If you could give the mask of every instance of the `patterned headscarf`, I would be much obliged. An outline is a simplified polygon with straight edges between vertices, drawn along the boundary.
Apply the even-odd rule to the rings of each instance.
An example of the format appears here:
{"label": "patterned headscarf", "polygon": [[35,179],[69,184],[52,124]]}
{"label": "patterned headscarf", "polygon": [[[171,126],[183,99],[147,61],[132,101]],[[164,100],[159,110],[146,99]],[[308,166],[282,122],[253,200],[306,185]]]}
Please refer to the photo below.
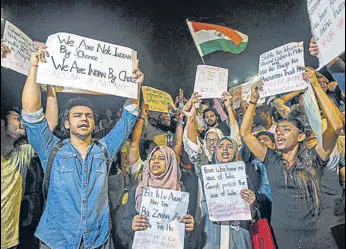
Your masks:
{"label": "patterned headscarf", "polygon": [[[181,172],[176,158],[175,152],[170,148],[166,146],[159,146],[154,149],[149,155],[144,168],[143,173],[142,181],[138,185],[136,189],[135,197],[136,203],[136,209],[139,213],[141,204],[142,196],[144,187],[150,187],[175,190],[180,190],[183,185],[180,181],[181,176]],[[150,162],[152,158],[154,153],[159,150],[160,150],[162,154],[166,160],[166,169],[164,173],[158,176],[153,175],[150,170]]]}

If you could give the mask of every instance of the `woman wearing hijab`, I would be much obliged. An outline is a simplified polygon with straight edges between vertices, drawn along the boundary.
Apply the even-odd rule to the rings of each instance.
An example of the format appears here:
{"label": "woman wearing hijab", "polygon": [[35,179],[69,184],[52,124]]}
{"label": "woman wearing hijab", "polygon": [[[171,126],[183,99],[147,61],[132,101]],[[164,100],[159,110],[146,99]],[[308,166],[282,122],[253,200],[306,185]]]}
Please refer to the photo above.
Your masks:
{"label": "woman wearing hijab", "polygon": [[[209,213],[207,207],[206,198],[203,190],[202,202],[201,200],[202,208],[202,218],[201,225],[204,231],[202,241],[206,242],[202,246],[203,249],[216,249],[220,248],[235,249],[251,249],[252,247],[251,237],[248,228],[251,221],[236,221],[214,222],[209,219]],[[238,144],[231,138],[227,137],[223,137],[217,143],[213,157],[213,164],[220,164],[238,161],[239,160],[238,151]],[[241,191],[241,196],[243,200],[249,204],[253,211],[256,197],[253,191],[254,190],[246,189]],[[248,186],[253,189],[251,178],[247,173]],[[202,176],[199,176],[202,182],[203,181]],[[250,166],[245,168],[251,170]]]}
{"label": "woman wearing hijab", "polygon": [[[145,187],[149,187],[174,190],[177,191],[184,191],[185,189],[180,180],[181,176],[181,172],[176,157],[175,152],[170,148],[166,146],[158,146],[150,154],[144,168],[142,179],[137,186],[132,188],[129,193],[129,198],[123,220],[123,230],[133,237],[135,231],[139,231],[147,229],[149,224],[146,215],[139,215],[142,198],[143,190]],[[185,214],[179,221],[185,224],[186,231],[191,232],[194,228],[194,218],[189,214]],[[186,244],[189,236],[185,236],[185,242]],[[132,246],[132,241],[130,244],[130,249]]]}

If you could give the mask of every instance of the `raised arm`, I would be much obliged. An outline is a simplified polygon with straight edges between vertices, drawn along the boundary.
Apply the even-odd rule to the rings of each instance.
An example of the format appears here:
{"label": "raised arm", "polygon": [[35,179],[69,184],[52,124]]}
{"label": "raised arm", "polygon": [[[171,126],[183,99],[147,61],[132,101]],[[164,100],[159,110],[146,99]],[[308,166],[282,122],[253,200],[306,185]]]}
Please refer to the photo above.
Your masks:
{"label": "raised arm", "polygon": [[319,83],[315,73],[313,69],[307,68],[305,67],[306,72],[303,73],[304,79],[311,84],[313,88],[327,122],[327,128],[323,134],[323,147],[319,144],[317,144],[316,149],[317,152],[323,160],[327,160],[334,148],[338,137],[343,127],[343,124],[339,114],[338,116],[338,109],[333,102],[328,96],[322,89]]}
{"label": "raised arm", "polygon": [[142,107],[139,119],[138,119],[132,132],[132,137],[128,154],[128,161],[130,166],[136,163],[138,160],[140,156],[139,143],[141,138],[143,125],[148,113],[148,107],[150,107],[146,104],[143,104]]}
{"label": "raised arm", "polygon": [[58,124],[58,118],[59,120],[58,113],[58,105],[56,93],[54,86],[48,86],[48,92],[46,108],[46,112],[45,114],[50,130],[53,132]]}
{"label": "raised arm", "polygon": [[183,123],[183,113],[180,111],[178,111],[176,115],[177,121],[176,129],[175,134],[175,141],[173,149],[175,153],[177,158],[177,162],[180,163],[180,154],[182,149],[183,137],[183,128],[184,130]]}
{"label": "raised arm", "polygon": [[265,146],[262,145],[252,133],[253,120],[254,114],[255,116],[256,105],[259,98],[259,88],[263,86],[258,82],[252,86],[251,93],[251,97],[249,103],[249,105],[244,115],[241,126],[240,130],[240,134],[244,142],[248,147],[253,154],[262,161],[264,161],[267,150]]}
{"label": "raised arm", "polygon": [[195,105],[196,102],[197,104],[200,100],[200,94],[199,96],[197,92],[193,93],[191,98],[188,102],[184,107],[183,112],[184,114],[187,118],[186,128],[187,130],[187,137],[192,143],[197,144],[198,135],[197,130],[196,113],[197,113]]}
{"label": "raised arm", "polygon": [[47,47],[41,47],[38,51],[31,54],[30,63],[30,67],[28,76],[22,92],[22,101],[23,111],[26,113],[34,113],[38,111],[41,107],[41,94],[40,85],[36,83],[37,71],[39,62],[46,62],[46,60],[45,56],[48,55],[47,51],[44,49]]}
{"label": "raised arm", "polygon": [[290,107],[285,104],[288,101],[299,95],[302,91],[303,90],[300,90],[296,91],[290,92],[286,94],[279,98],[277,98],[273,101],[273,105],[274,107],[283,118],[286,118],[288,113],[291,111]]}
{"label": "raised arm", "polygon": [[231,93],[227,92],[224,92],[222,98],[228,114],[229,123],[230,131],[230,137],[234,139],[237,141],[239,146],[241,145],[240,132],[237,120],[236,119],[235,114],[232,107],[232,97]]}

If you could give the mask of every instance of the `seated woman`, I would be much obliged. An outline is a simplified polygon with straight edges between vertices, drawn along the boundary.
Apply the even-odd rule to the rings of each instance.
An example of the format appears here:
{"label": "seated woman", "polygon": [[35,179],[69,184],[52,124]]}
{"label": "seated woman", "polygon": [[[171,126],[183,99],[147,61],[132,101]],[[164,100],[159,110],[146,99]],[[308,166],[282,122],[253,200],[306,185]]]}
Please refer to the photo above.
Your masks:
{"label": "seated woman", "polygon": [[[122,224],[124,231],[133,237],[135,231],[140,231],[148,228],[148,218],[144,215],[139,215],[139,211],[141,204],[143,189],[145,187],[150,187],[175,190],[176,191],[185,191],[184,185],[180,182],[181,172],[176,157],[175,152],[170,148],[166,146],[161,146],[155,148],[149,155],[144,168],[142,180],[141,180],[138,185],[129,190],[129,197]],[[189,214],[186,214],[179,221],[185,223],[186,231],[191,232],[194,228],[194,218]],[[187,234],[185,237],[185,244],[189,243],[191,246],[191,239]],[[130,244],[130,249],[132,246],[132,241]],[[190,194],[190,200],[192,197]],[[190,214],[191,210],[188,210]],[[193,246],[188,248],[194,248]]]}

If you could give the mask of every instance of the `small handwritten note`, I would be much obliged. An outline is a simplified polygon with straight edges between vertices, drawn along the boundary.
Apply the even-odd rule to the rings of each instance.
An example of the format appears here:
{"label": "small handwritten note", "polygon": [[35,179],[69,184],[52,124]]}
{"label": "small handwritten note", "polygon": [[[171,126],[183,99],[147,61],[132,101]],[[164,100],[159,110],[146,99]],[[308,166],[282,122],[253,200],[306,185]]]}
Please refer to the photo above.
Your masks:
{"label": "small handwritten note", "polygon": [[228,69],[221,68],[207,65],[198,65],[197,68],[195,80],[194,92],[198,92],[203,98],[219,98],[222,96],[223,92],[227,91],[228,83]]}

